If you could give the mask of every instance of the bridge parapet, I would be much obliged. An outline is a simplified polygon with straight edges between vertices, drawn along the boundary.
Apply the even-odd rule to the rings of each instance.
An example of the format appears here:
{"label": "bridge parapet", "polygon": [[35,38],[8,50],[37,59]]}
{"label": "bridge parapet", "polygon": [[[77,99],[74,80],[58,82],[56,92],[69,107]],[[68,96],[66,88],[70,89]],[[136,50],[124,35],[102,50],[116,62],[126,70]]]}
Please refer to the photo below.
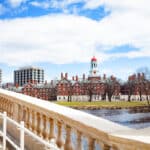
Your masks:
{"label": "bridge parapet", "polygon": [[78,150],[85,149],[92,150],[96,149],[107,150],[150,150],[150,137],[145,137],[141,135],[135,137],[128,134],[129,133],[133,133],[138,131],[109,121],[86,113],[80,111],[65,107],[52,103],[28,96],[0,89],[0,111],[2,112],[6,111],[9,117],[18,122],[23,121],[25,122],[25,126],[30,130],[38,135],[47,141],[54,141],[60,149],[69,150]]}

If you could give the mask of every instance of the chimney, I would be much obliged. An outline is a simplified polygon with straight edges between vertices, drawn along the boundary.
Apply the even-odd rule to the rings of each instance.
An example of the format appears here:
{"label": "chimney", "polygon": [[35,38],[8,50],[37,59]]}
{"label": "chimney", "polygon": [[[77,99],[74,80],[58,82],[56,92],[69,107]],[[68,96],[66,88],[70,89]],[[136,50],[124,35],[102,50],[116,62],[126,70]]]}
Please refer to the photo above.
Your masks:
{"label": "chimney", "polygon": [[65,79],[68,79],[68,73],[65,73]]}
{"label": "chimney", "polygon": [[140,79],[141,75],[142,74],[138,73],[138,79]]}
{"label": "chimney", "polygon": [[45,80],[45,85],[47,85],[47,80]]}
{"label": "chimney", "polygon": [[101,81],[101,77],[100,75],[100,79]]}
{"label": "chimney", "polygon": [[61,73],[61,81],[63,78],[63,73]]}
{"label": "chimney", "polygon": [[39,81],[35,80],[35,84],[39,83],[37,82]]}
{"label": "chimney", "polygon": [[76,81],[78,81],[78,76],[76,74]]}
{"label": "chimney", "polygon": [[72,80],[74,81],[74,76],[72,76]]}
{"label": "chimney", "polygon": [[128,79],[129,82],[131,80],[131,76],[129,76]]}
{"label": "chimney", "polygon": [[144,79],[145,78],[145,74],[143,72],[142,74],[142,78]]}
{"label": "chimney", "polygon": [[16,83],[15,86],[17,89],[19,87],[18,83]]}
{"label": "chimney", "polygon": [[110,78],[111,78],[112,81],[113,79],[113,75],[112,74]]}
{"label": "chimney", "polygon": [[106,80],[106,74],[103,75],[103,80]]}
{"label": "chimney", "polygon": [[51,80],[51,84],[53,87],[53,80]]}
{"label": "chimney", "polygon": [[83,80],[85,80],[85,74],[83,74]]}

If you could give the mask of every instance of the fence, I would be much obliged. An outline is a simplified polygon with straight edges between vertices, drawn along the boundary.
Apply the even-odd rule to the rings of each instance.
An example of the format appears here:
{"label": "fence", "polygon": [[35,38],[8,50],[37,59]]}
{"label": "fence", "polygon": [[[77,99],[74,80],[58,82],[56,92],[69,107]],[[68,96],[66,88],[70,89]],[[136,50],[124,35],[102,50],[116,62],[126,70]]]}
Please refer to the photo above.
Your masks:
{"label": "fence", "polygon": [[[55,145],[44,140],[32,132],[27,129],[24,125],[24,121],[21,121],[20,124],[13,120],[8,117],[6,112],[2,113],[0,113],[0,118],[2,118],[2,130],[0,130],[0,136],[2,136],[2,150],[6,150],[6,141],[12,145],[16,150],[25,150],[25,141],[24,143],[25,138],[25,134],[27,134],[40,143],[44,145],[45,145],[45,149],[48,149],[49,148],[53,150],[58,150],[57,146],[55,146]],[[8,120],[11,124],[14,124],[20,131],[20,143],[19,145],[14,142],[8,135],[7,137],[7,124]],[[43,148],[44,150],[44,147]]]}

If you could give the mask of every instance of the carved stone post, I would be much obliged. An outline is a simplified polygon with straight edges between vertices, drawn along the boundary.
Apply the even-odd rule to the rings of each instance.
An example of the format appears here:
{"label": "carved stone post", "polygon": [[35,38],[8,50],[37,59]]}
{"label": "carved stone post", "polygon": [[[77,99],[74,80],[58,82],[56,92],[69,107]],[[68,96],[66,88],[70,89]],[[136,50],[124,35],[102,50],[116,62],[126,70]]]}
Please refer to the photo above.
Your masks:
{"label": "carved stone post", "polygon": [[19,122],[18,113],[19,115],[19,105],[17,103],[13,103],[13,119],[18,122]]}
{"label": "carved stone post", "polygon": [[111,150],[111,147],[109,145],[105,144],[102,146],[102,150]]}
{"label": "carved stone post", "polygon": [[1,100],[0,105],[0,112],[2,112],[2,97],[0,97]]}
{"label": "carved stone post", "polygon": [[29,121],[28,119],[29,123],[29,129],[32,130],[32,112],[29,108],[28,116],[29,114]]}
{"label": "carved stone post", "polygon": [[10,110],[10,116],[12,119],[13,115],[13,103],[11,103]]}
{"label": "carved stone post", "polygon": [[58,131],[57,135],[57,139],[56,143],[59,148],[63,148],[62,147],[64,144],[62,138],[62,123],[61,122],[57,122],[57,129],[58,129],[57,133]]}
{"label": "carved stone post", "polygon": [[42,116],[43,122],[43,124],[42,135],[44,139],[48,139],[47,132],[47,120],[45,115]]}
{"label": "carved stone post", "polygon": [[54,119],[50,118],[49,119],[50,129],[48,139],[50,140],[55,138],[54,129]]}
{"label": "carved stone post", "polygon": [[9,113],[8,112],[8,100],[6,98],[5,103],[5,112]]}
{"label": "carved stone post", "polygon": [[40,113],[37,113],[37,134],[40,136],[42,136],[41,129],[41,118]]}
{"label": "carved stone post", "polygon": [[2,105],[3,109],[3,113],[5,110],[5,98],[3,101],[3,107]]}
{"label": "carved stone post", "polygon": [[10,112],[10,102],[8,102],[7,106],[8,112],[7,110],[7,114],[10,118],[11,113]]}
{"label": "carved stone post", "polygon": [[22,119],[25,123],[26,125],[26,116],[27,116],[26,112],[26,108],[24,106],[23,108],[23,118]]}
{"label": "carved stone post", "polygon": [[77,144],[78,150],[82,150],[82,142],[81,139],[82,141],[81,136],[82,136],[81,132],[77,131]]}
{"label": "carved stone post", "polygon": [[88,142],[88,150],[94,150],[95,146],[95,140],[93,138],[89,137]]}
{"label": "carved stone post", "polygon": [[22,106],[18,105],[18,112],[19,110],[18,117],[18,122],[20,122],[22,118],[21,115],[22,114],[21,111],[21,107]]}
{"label": "carved stone post", "polygon": [[119,150],[116,145],[113,145],[111,148],[111,150]]}
{"label": "carved stone post", "polygon": [[27,117],[26,115],[27,119],[26,117],[27,121],[26,123],[27,127],[28,128],[29,128],[30,116],[29,108],[27,108],[26,113]]}
{"label": "carved stone post", "polygon": [[65,143],[64,150],[73,150],[73,148],[71,138],[71,127],[67,125],[66,128],[66,139]]}
{"label": "carved stone post", "polygon": [[33,132],[36,133],[35,126],[35,113],[32,109],[32,123],[31,127]]}
{"label": "carved stone post", "polygon": [[3,113],[4,111],[4,97],[1,101],[1,109]]}

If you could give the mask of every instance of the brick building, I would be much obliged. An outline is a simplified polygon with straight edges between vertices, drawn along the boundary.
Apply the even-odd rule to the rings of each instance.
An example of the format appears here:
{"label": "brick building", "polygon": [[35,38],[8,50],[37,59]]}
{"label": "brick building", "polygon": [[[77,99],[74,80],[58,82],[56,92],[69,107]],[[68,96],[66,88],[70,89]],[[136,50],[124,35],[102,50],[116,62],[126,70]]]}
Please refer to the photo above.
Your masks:
{"label": "brick building", "polygon": [[[16,85],[12,90],[21,92],[24,94],[28,95],[42,99],[52,101],[52,100],[63,101],[93,101],[106,100],[113,99],[111,100],[119,99],[120,93],[120,85],[116,78],[114,76],[108,77],[106,77],[105,73],[102,77],[99,75],[98,66],[98,62],[97,60],[94,56],[91,60],[90,64],[90,68],[89,75],[86,77],[85,73],[80,79],[77,75],[72,77],[72,79],[68,79],[68,73],[63,74],[62,72],[60,80],[54,80],[49,83],[45,82],[45,83],[32,82],[36,80],[30,80],[32,81],[26,83],[25,80],[20,83],[22,87]],[[15,83],[19,83],[17,81],[17,79]],[[23,74],[27,74],[25,73],[23,72]],[[34,76],[33,74],[32,77]]]}
{"label": "brick building", "polygon": [[150,81],[145,77],[144,73],[138,73],[136,74],[131,75],[128,77],[128,81],[125,84],[121,86],[121,92],[122,98],[124,95],[124,100],[132,101],[133,100],[140,100],[138,101],[146,100],[150,99]]}
{"label": "brick building", "polygon": [[[114,77],[112,76],[108,78],[107,79],[105,73],[104,75],[101,79],[101,76],[97,73],[99,73],[98,68],[97,60],[94,56],[91,60],[91,61],[89,76],[86,78],[84,73],[83,76],[80,80],[78,76],[73,76],[71,81],[68,78],[68,74],[63,75],[63,73],[61,73],[61,78],[58,82],[56,86],[57,96],[57,101],[92,101],[103,100],[107,99],[108,88],[108,84],[110,87],[110,82],[113,86],[113,89],[109,89],[109,90],[113,90],[111,95],[113,99],[116,99],[117,96],[117,99],[120,93],[120,85]],[[111,81],[115,81],[116,82],[111,82]]]}
{"label": "brick building", "polygon": [[56,100],[56,90],[55,86],[56,87],[53,82],[53,80],[51,83],[37,84],[27,83],[27,84],[23,86],[22,91],[22,93],[30,96],[36,97],[42,99],[51,101],[52,100]]}

